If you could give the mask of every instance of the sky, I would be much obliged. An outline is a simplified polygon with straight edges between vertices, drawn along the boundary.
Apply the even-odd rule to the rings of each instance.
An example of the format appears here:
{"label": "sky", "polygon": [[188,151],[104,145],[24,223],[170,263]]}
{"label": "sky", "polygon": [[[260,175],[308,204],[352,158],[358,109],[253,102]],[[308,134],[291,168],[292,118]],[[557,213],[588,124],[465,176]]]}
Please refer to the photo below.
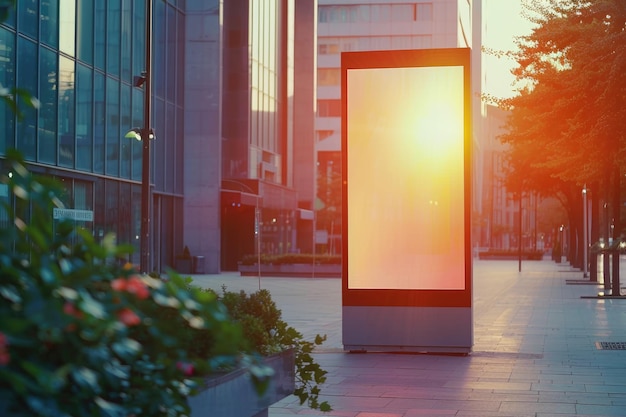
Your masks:
{"label": "sky", "polygon": [[[522,0],[482,0],[483,22],[483,45],[496,50],[515,50],[514,37],[531,33],[532,24],[522,16]],[[514,78],[510,71],[515,65],[515,61],[505,58],[497,58],[483,54],[483,76],[484,83],[483,88],[484,92],[500,98],[507,98],[515,95]]]}

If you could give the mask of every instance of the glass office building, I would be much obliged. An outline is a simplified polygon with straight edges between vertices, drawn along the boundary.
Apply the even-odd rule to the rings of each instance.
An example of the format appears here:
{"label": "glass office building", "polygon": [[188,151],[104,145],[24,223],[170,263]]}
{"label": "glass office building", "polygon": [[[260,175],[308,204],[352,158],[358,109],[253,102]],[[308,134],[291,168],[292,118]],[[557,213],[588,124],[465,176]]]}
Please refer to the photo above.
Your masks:
{"label": "glass office building", "polygon": [[[297,237],[300,226],[312,234],[311,210],[300,210],[298,196],[308,195],[310,209],[313,192],[314,25],[317,2],[286,0],[260,2],[249,0],[153,0],[151,119],[156,138],[151,144],[150,183],[151,193],[149,270],[163,271],[169,266],[177,268],[177,257],[187,245],[192,255],[203,259],[205,273],[234,268],[244,254],[300,251]],[[87,214],[76,221],[100,238],[114,231],[120,243],[132,243],[136,249],[130,260],[138,265],[141,227],[142,142],[124,138],[129,129],[144,126],[145,90],[133,81],[145,71],[146,47],[146,0],[20,0],[0,27],[0,83],[3,88],[21,88],[30,91],[41,103],[38,111],[21,105],[22,119],[5,106],[0,108],[0,170],[9,147],[20,150],[32,171],[56,177],[66,186],[63,202],[68,210]],[[305,173],[294,180],[295,169]],[[304,30],[294,33],[297,21]],[[8,194],[0,192],[0,199],[9,200]],[[293,88],[297,79],[305,87]]]}
{"label": "glass office building", "polygon": [[[92,212],[85,220],[75,220],[99,238],[110,232],[116,233],[119,242],[130,243],[137,247],[130,261],[139,263],[142,152],[140,142],[123,137],[131,128],[143,125],[144,90],[133,86],[133,77],[140,75],[145,68],[146,4],[140,0],[111,0],[105,1],[79,0],[19,0],[6,21],[0,25],[0,82],[5,89],[15,87],[27,90],[41,102],[38,111],[21,105],[22,119],[6,108],[2,109],[0,124],[0,159],[10,147],[21,152],[32,171],[56,177],[64,184],[67,191],[62,198],[67,209]],[[155,1],[154,5],[153,92],[153,126],[158,138],[153,142],[151,182],[153,201],[152,218],[170,219],[153,224],[152,233],[160,237],[151,243],[152,269],[162,265],[171,265],[173,253],[182,245],[183,176],[180,168],[183,160],[183,99],[180,66],[184,51],[185,15],[177,2]]]}

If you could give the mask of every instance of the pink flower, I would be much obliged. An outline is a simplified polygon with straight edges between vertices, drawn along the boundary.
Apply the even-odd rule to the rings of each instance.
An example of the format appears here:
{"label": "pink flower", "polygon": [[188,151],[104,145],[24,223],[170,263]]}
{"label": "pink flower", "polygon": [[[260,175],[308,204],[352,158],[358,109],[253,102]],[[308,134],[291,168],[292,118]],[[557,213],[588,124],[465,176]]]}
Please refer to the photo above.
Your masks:
{"label": "pink flower", "polygon": [[186,376],[191,376],[195,373],[194,372],[193,364],[184,362],[177,362],[176,366],[178,370],[179,370]]}
{"label": "pink flower", "polygon": [[150,292],[146,285],[139,276],[133,276],[128,279],[118,278],[112,281],[111,284],[112,289],[116,291],[125,291],[131,294],[133,294],[140,299],[145,299],[149,296]]}
{"label": "pink flower", "polygon": [[111,286],[113,290],[118,291],[125,291],[127,288],[127,281],[123,278],[117,278],[111,282]]}
{"label": "pink flower", "polygon": [[2,366],[7,365],[10,361],[10,355],[8,351],[8,342],[7,338],[5,334],[0,332],[0,366]]}
{"label": "pink flower", "polygon": [[83,315],[82,311],[78,310],[73,303],[69,302],[65,302],[65,303],[63,307],[63,312],[68,315],[78,318],[82,318],[84,316]]}
{"label": "pink flower", "polygon": [[127,282],[127,286],[126,290],[130,293],[135,295],[140,299],[145,299],[149,296],[150,292],[145,283],[141,279],[140,277],[136,276],[132,276]]}
{"label": "pink flower", "polygon": [[128,308],[124,308],[119,311],[118,312],[118,319],[124,324],[128,326],[133,326],[137,325],[141,323],[141,320],[134,311]]}

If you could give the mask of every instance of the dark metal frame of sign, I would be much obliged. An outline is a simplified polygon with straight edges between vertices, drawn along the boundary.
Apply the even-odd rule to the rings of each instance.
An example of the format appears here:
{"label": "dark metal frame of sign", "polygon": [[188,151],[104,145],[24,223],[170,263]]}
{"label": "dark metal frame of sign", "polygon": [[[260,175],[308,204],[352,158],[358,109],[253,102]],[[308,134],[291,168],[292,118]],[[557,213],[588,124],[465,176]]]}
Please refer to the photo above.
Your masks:
{"label": "dark metal frame of sign", "polygon": [[[471,183],[472,171],[470,57],[470,48],[347,52],[341,53],[342,147],[342,331],[344,351],[391,351],[433,352],[466,354],[470,352],[473,344],[471,223]],[[451,189],[461,195],[453,196],[451,201],[462,201],[463,209],[451,203],[449,213],[461,213],[454,222],[462,225],[456,233],[449,230],[454,227],[447,225],[449,235],[463,240],[463,248],[456,242],[460,256],[450,257],[450,262],[457,262],[456,270],[461,276],[455,278],[456,288],[442,288],[432,284],[424,288],[399,286],[385,287],[385,279],[393,280],[393,266],[389,265],[389,276],[381,278],[377,285],[365,286],[351,285],[351,270],[364,271],[377,255],[374,251],[350,255],[351,244],[349,215],[360,219],[358,210],[366,209],[363,198],[357,202],[350,201],[350,186],[359,183],[364,195],[367,190],[363,176],[351,177],[349,160],[360,166],[357,155],[351,156],[351,147],[359,149],[357,142],[362,136],[350,137],[349,114],[349,86],[355,70],[414,68],[431,68],[435,71],[444,67],[455,67],[455,74],[461,74],[462,82],[455,84],[462,86],[462,112],[462,160],[463,168],[456,168],[464,177]],[[391,135],[380,140],[381,151],[388,152],[394,137]],[[374,93],[389,87],[391,80],[378,86],[366,85]],[[366,221],[353,225],[355,229],[371,227]],[[384,197],[384,190],[371,198],[373,203]],[[364,261],[358,265],[350,263],[349,255]],[[420,233],[407,227],[405,233]],[[380,229],[373,230],[368,237],[375,236]],[[392,117],[394,110],[384,112]],[[374,265],[378,270],[383,271],[380,265]],[[364,247],[359,241],[354,246]],[[421,280],[416,274],[414,280]],[[422,178],[426,183],[430,178]],[[372,187],[374,194],[378,188]]]}

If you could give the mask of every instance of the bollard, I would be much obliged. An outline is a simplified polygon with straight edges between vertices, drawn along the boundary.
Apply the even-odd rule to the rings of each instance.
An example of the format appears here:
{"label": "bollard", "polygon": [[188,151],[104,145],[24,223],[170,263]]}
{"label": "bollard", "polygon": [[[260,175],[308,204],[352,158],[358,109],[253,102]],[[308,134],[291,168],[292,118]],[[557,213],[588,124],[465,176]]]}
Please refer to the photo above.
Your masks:
{"label": "bollard", "polygon": [[597,276],[597,252],[591,251],[590,254],[590,281],[592,282],[596,282],[598,281]]}
{"label": "bollard", "polygon": [[618,239],[614,240],[610,247],[610,249],[612,260],[612,282],[610,287],[612,296],[621,296],[620,279],[619,265],[620,259],[620,255],[626,251],[626,241],[623,236]]}
{"label": "bollard", "polygon": [[604,276],[604,287],[605,291],[611,290],[611,252],[605,248],[602,254],[602,262],[604,266],[602,269]]}
{"label": "bollard", "polygon": [[598,254],[604,249],[604,244],[602,240],[600,240],[592,245],[589,249],[590,257],[590,282],[598,282],[598,264],[597,266],[598,258]]}
{"label": "bollard", "polygon": [[611,296],[617,296],[621,295],[620,291],[619,266],[619,259],[620,255],[619,250],[612,250],[611,256],[612,260],[612,267]]}

